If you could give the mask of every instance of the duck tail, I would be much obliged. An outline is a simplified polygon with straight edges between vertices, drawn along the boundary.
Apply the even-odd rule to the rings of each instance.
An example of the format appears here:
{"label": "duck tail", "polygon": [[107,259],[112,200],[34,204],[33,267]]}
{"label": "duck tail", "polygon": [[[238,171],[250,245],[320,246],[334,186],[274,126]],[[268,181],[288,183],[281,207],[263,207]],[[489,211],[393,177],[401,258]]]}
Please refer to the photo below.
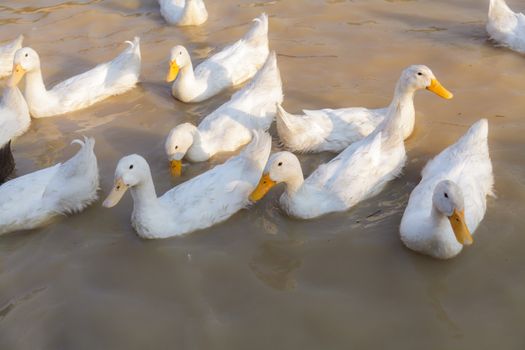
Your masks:
{"label": "duck tail", "polygon": [[477,143],[481,142],[486,143],[488,142],[488,120],[484,118],[478,121],[471,126],[467,132],[462,138],[461,142],[465,142],[469,144]]}
{"label": "duck tail", "polygon": [[23,41],[24,39],[24,35],[22,34],[20,34],[17,38],[13,40],[11,44],[15,50],[22,48]]}
{"label": "duck tail", "polygon": [[248,85],[237,93],[236,94],[243,96],[257,91],[261,92],[260,96],[265,99],[259,102],[267,105],[271,102],[282,103],[283,99],[282,82],[278,66],[275,52],[271,52],[266,61]]}
{"label": "duck tail", "polygon": [[[79,212],[97,199],[97,193],[99,186],[99,177],[97,161],[94,151],[95,140],[84,136],[83,140],[77,139],[72,141],[71,144],[80,144],[80,149],[76,155],[60,165],[57,172],[46,188],[44,196],[48,195],[51,198],[56,198],[57,202],[54,205],[57,212],[64,214]],[[59,194],[58,199],[57,197],[54,193]]]}
{"label": "duck tail", "polygon": [[501,31],[510,30],[516,26],[517,24],[516,14],[512,11],[505,1],[506,0],[490,0],[489,11],[488,15],[489,21],[487,25],[490,34],[493,28]]}
{"label": "duck tail", "polygon": [[268,42],[268,17],[265,12],[261,14],[261,15],[253,20],[255,23],[250,30],[244,37],[245,41],[255,46],[259,45],[262,42]]}
{"label": "duck tail", "polygon": [[22,48],[22,44],[24,39],[24,37],[22,34],[18,36],[18,37],[4,45],[2,49],[13,53],[21,48]]}
{"label": "duck tail", "polygon": [[280,103],[277,103],[276,124],[278,134],[281,141],[282,145],[292,150],[295,150],[289,141],[293,139],[296,134],[296,129],[295,122],[298,117],[294,115],[289,113],[284,109]]}
{"label": "duck tail", "polygon": [[135,36],[133,40],[134,41],[125,41],[125,43],[130,45],[129,49],[140,55],[140,37],[136,36]]}
{"label": "duck tail", "polygon": [[273,50],[268,57],[265,63],[254,78],[253,81],[255,85],[263,87],[266,91],[270,90],[273,91],[277,91],[278,95],[276,101],[281,104],[283,100],[282,83],[280,72],[277,63],[276,53]]}
{"label": "duck tail", "polygon": [[254,166],[262,172],[268,160],[270,154],[272,143],[272,139],[268,132],[261,130],[253,130],[252,133],[252,139],[250,143],[246,146],[240,155],[242,157],[250,160]]}

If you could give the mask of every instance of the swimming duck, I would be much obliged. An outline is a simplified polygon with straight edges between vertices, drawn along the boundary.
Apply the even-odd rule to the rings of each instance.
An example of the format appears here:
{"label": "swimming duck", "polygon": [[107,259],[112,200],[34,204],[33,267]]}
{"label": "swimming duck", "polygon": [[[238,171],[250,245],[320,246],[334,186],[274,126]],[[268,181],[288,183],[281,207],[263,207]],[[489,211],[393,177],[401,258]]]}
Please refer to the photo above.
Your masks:
{"label": "swimming duck", "polygon": [[0,104],[0,184],[4,183],[15,169],[15,163],[11,148],[11,142],[21,135],[26,132],[30,125],[31,118],[30,117],[28,107],[23,96],[15,84],[17,83],[12,77],[8,82],[3,94]]}
{"label": "swimming duck", "polygon": [[268,18],[265,13],[254,20],[255,24],[243,38],[204,61],[193,70],[192,62],[188,51],[182,46],[176,46],[171,49],[169,71],[165,81],[172,82],[172,95],[177,99],[183,102],[200,102],[216,95],[227,88],[241,84],[254,76],[266,60],[269,53],[268,44]]}
{"label": "swimming duck", "polygon": [[160,10],[161,14],[168,23],[171,24],[181,26],[197,26],[203,24],[208,19],[208,14],[203,0],[159,0]]}
{"label": "swimming duck", "polygon": [[525,15],[521,13],[514,13],[509,7],[504,0],[490,0],[487,28],[487,31],[492,39],[504,46],[506,46],[518,52],[525,53]]}
{"label": "swimming duck", "polygon": [[288,149],[295,152],[321,152],[325,151],[338,152],[344,149],[350,144],[363,138],[373,132],[384,119],[389,109],[400,101],[402,102],[401,128],[404,139],[408,138],[413,131],[415,122],[414,95],[417,90],[426,89],[446,99],[450,99],[454,96],[441,85],[429,68],[423,65],[413,65],[403,71],[397,83],[390,107],[378,109],[354,108],[311,110],[304,110],[305,115],[293,115],[288,113],[279,105],[276,117],[277,131],[284,146]]}
{"label": "swimming duck", "polygon": [[[398,98],[390,107],[384,120],[374,131],[363,139],[352,144],[337,156],[329,162],[319,166],[305,181],[298,158],[290,152],[279,152],[271,156],[257,187],[249,197],[254,202],[260,200],[273,187],[280,182],[285,183],[285,191],[280,198],[280,205],[289,216],[305,219],[311,219],[328,213],[345,211],[362,201],[381,192],[387,183],[399,175],[406,161],[406,153],[404,145],[403,121],[403,112],[406,108],[406,99]],[[416,75],[415,79],[427,80],[428,86],[432,77]]]}
{"label": "swimming duck", "polygon": [[10,75],[12,71],[13,63],[14,56],[16,51],[22,47],[22,43],[24,38],[22,34],[12,41],[0,47],[0,78],[2,78]]}
{"label": "swimming duck", "polygon": [[180,176],[182,167],[182,158],[185,157],[193,162],[205,161],[217,153],[222,152],[234,151],[251,141],[253,130],[267,130],[273,121],[276,111],[276,104],[282,102],[283,97],[281,80],[275,53],[271,53],[268,57],[267,61],[251,82],[241,90],[235,93],[231,99],[201,121],[198,127],[188,123],[181,124],[171,130],[165,144],[165,149],[169,159],[172,176]]}
{"label": "swimming duck", "polygon": [[126,156],[119,161],[115,174],[115,185],[103,204],[107,208],[115,206],[121,199],[126,191],[130,189],[134,202],[134,207],[131,220],[133,226],[140,237],[150,239],[164,238],[186,234],[199,229],[204,229],[227,219],[235,213],[249,204],[248,196],[256,186],[266,163],[271,149],[271,137],[266,132],[256,131],[250,144],[237,156],[231,158],[223,164],[212,169],[179,185],[157,198],[148,163],[145,159],[138,155]]}
{"label": "swimming duck", "polygon": [[36,51],[28,47],[22,48],[16,52],[14,60],[14,76],[18,82],[26,74],[25,96],[31,115],[35,118],[40,118],[54,116],[81,109],[87,107],[108,97],[124,93],[134,87],[138,81],[140,71],[141,61],[139,38],[135,37],[133,42],[126,42],[130,45],[121,54],[111,61],[103,63],[88,71],[68,79],[56,85],[48,91],[43,81],[40,65],[40,58]]}
{"label": "swimming duck", "polygon": [[95,142],[92,138],[85,138],[83,142],[79,140],[72,141],[81,145],[80,151],[73,157],[64,163],[52,166],[9,181],[0,186],[0,234],[4,234],[12,231],[27,230],[44,226],[57,216],[75,213],[81,211],[97,199],[97,192],[99,184],[97,161],[93,150]]}
{"label": "swimming duck", "polygon": [[421,181],[412,193],[402,219],[400,229],[401,240],[409,249],[440,259],[449,259],[459,254],[465,245],[469,245],[473,243],[472,235],[485,215],[486,209],[486,195],[493,195],[492,191],[494,180],[488,145],[488,123],[486,119],[482,119],[473,125],[465,135],[430,161],[423,170]]}

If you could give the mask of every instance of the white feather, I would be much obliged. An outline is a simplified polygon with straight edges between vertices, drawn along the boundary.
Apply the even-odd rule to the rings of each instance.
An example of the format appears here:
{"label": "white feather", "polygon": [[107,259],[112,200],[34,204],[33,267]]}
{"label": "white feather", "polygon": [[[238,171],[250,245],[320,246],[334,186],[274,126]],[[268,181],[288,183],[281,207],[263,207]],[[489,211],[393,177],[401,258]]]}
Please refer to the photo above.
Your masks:
{"label": "white feather", "polygon": [[486,119],[482,119],[473,125],[463,137],[443,151],[428,163],[423,170],[421,181],[413,191],[402,219],[400,230],[401,238],[405,245],[411,249],[438,258],[452,258],[461,252],[463,246],[457,241],[449,223],[442,225],[432,217],[433,202],[432,198],[436,185],[444,180],[449,180],[458,185],[462,192],[464,199],[466,225],[473,234],[486,213],[486,196],[493,194],[492,190],[494,182],[492,166],[489,154],[488,143],[488,123]]}
{"label": "white feather", "polygon": [[56,216],[73,213],[81,211],[97,199],[97,192],[99,185],[98,169],[96,157],[94,153],[94,139],[86,138],[82,141],[77,142],[82,146],[76,155],[64,163],[55,165],[14,179],[0,186],[0,234],[15,231],[32,229],[43,226]]}

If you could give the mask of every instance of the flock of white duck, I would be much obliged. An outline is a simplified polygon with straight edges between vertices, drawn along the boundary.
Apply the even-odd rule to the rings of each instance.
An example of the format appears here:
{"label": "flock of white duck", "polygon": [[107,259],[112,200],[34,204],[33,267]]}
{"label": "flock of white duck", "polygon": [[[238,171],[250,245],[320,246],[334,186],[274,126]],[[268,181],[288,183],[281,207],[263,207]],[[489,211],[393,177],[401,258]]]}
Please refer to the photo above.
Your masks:
{"label": "flock of white duck", "polygon": [[[181,235],[216,224],[263,197],[275,184],[284,183],[285,188],[279,203],[286,213],[297,218],[310,219],[329,213],[345,211],[380,192],[388,182],[400,175],[407,160],[404,141],[413,131],[415,122],[414,95],[417,90],[426,89],[446,99],[453,95],[441,85],[428,67],[415,64],[404,70],[396,86],[391,104],[383,109],[358,108],[305,110],[302,115],[290,115],[281,106],[283,100],[282,85],[275,54],[268,49],[268,17],[263,13],[245,36],[193,68],[191,57],[185,47],[177,46],[171,50],[167,81],[172,83],[172,95],[182,102],[201,102],[228,88],[252,80],[197,126],[187,123],[176,126],[167,137],[165,148],[173,176],[181,175],[183,158],[193,162],[202,162],[219,153],[234,151],[245,146],[240,154],[157,197],[147,161],[139,155],[129,155],[120,160],[116,168],[114,186],[103,205],[108,208],[116,205],[128,189],[133,196],[134,206],[131,221],[137,233],[143,238],[163,238]],[[422,180],[412,193],[400,225],[400,238],[409,249],[438,258],[452,258],[473,241],[472,236],[486,212],[486,196],[492,194],[493,174],[488,148],[488,122],[483,119],[473,125],[465,135],[430,161],[422,172]],[[9,76],[0,107],[0,183],[4,182],[15,167],[10,145],[29,128],[31,119],[55,116],[87,107],[105,98],[126,92],[138,83],[141,64],[140,44],[138,37],[116,58],[48,89],[43,81],[39,56],[35,50],[23,46],[21,37],[0,48],[0,76]],[[59,215],[79,212],[97,200],[99,178],[93,138],[73,141],[82,147],[74,157],[65,162],[6,182],[0,186],[0,234],[40,227]],[[491,0],[487,30],[498,43],[525,53],[525,16],[511,11],[503,0]],[[202,0],[159,0],[162,14],[168,22],[178,25],[199,25],[206,21],[208,14]],[[335,158],[319,167],[305,180],[298,157],[287,151],[271,154],[271,138],[267,131],[275,118],[279,138],[288,150],[296,152],[340,152]],[[25,88],[23,96],[16,85],[25,77]]]}

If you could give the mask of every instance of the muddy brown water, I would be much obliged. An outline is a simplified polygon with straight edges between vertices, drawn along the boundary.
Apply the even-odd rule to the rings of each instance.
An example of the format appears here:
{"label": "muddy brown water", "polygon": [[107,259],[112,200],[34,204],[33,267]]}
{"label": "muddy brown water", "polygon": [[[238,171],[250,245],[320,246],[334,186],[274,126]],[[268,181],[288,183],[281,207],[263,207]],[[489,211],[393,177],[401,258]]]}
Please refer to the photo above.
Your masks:
{"label": "muddy brown water", "polygon": [[[242,211],[223,224],[180,238],[155,241],[140,240],[130,226],[131,199],[129,195],[113,210],[101,208],[100,201],[82,213],[36,231],[0,237],[0,349],[413,349],[474,349],[480,348],[521,349],[525,348],[524,202],[525,57],[489,43],[484,27],[489,1],[471,0],[237,1],[207,1],[210,20],[202,27],[182,29],[165,26],[155,1],[43,1],[3,1],[0,5],[1,41],[25,34],[25,43],[40,52],[46,84],[50,85],[115,56],[134,35],[141,36],[143,60],[142,83],[131,92],[66,116],[34,121],[29,131],[13,145],[19,176],[68,158],[77,150],[69,141],[81,135],[95,136],[101,176],[101,197],[109,192],[116,163],[124,154],[139,153],[150,162],[158,194],[224,161],[225,156],[185,168],[183,179],[170,180],[162,145],[168,129],[183,121],[198,121],[229,98],[231,91],[194,106],[173,101],[165,77],[170,46],[185,44],[197,62],[245,33],[251,20],[265,10],[270,16],[270,45],[276,51],[284,85],[286,109],[357,106],[379,107],[388,104],[401,69],[411,64],[427,64],[446,87],[455,92],[455,98],[448,102],[423,90],[416,95],[417,127],[407,144],[409,159],[404,175],[390,184],[380,195],[347,212],[309,221],[289,220],[276,206],[281,187],[251,209]],[[406,250],[399,240],[398,227],[407,199],[428,159],[456,140],[476,119],[489,118],[491,154],[495,171],[497,199],[488,199],[488,212],[475,236],[475,244],[452,261],[436,261]],[[333,155],[300,156],[306,175]],[[525,11],[523,1],[508,0],[513,8]]]}

